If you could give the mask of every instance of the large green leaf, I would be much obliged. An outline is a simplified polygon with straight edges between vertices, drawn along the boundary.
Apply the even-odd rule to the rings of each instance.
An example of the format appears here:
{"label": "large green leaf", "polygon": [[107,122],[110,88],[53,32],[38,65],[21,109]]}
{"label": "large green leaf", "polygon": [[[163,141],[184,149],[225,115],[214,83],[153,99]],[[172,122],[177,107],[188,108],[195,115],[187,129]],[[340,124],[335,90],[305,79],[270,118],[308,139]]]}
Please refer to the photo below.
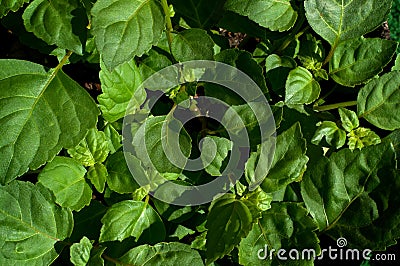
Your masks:
{"label": "large green leaf", "polygon": [[202,28],[207,30],[215,24],[223,13],[222,10],[224,4],[227,0],[218,0],[214,1],[204,0],[172,0],[171,2],[177,15],[181,16],[185,21],[188,25],[194,28]]}
{"label": "large green leaf", "polygon": [[10,11],[16,11],[23,6],[23,4],[30,1],[31,0],[1,0],[0,3],[0,18],[6,15]]}
{"label": "large green leaf", "polygon": [[159,1],[155,0],[99,0],[94,5],[91,11],[92,15],[92,32],[95,37],[96,45],[100,53],[107,68],[112,69],[136,56],[140,56],[149,50],[154,45],[158,42],[165,27],[164,20],[164,16]]}
{"label": "large green leaf", "polygon": [[50,45],[54,44],[61,48],[67,49],[81,55],[83,54],[83,45],[86,41],[86,28],[88,21],[85,11],[79,0],[71,0],[67,1],[63,0],[33,0],[23,13],[24,24],[27,30],[34,33],[39,38],[43,40]]}
{"label": "large green leaf", "polygon": [[274,31],[284,31],[288,30],[293,27],[297,19],[298,13],[292,8],[290,0],[255,0],[251,1],[241,0],[228,0],[225,5],[225,9],[238,13],[239,15],[248,16],[252,20],[262,26]]}
{"label": "large green leaf", "polygon": [[159,116],[148,118],[146,121],[139,129],[133,139],[133,145],[138,158],[141,160],[146,167],[154,167],[159,173],[181,173],[186,163],[191,151],[191,138],[184,128],[181,128],[181,122],[170,116]]}
{"label": "large green leaf", "polygon": [[54,245],[57,242],[65,239],[71,235],[73,224],[72,214],[70,210],[56,205],[50,191],[39,185],[34,185],[28,182],[15,181],[5,186],[0,186],[0,265],[50,265],[58,255]]}
{"label": "large green leaf", "polygon": [[86,266],[90,258],[90,252],[92,248],[92,244],[90,240],[86,237],[83,237],[80,241],[79,243],[74,243],[70,248],[70,259],[72,263],[76,266]]}
{"label": "large green leaf", "polygon": [[134,60],[133,59],[117,67],[112,71],[110,71],[101,63],[101,70],[99,75],[102,86],[103,93],[98,96],[99,105],[105,119],[110,122],[113,122],[123,117],[127,111],[128,106],[132,109],[138,108],[146,99],[146,94],[144,88],[140,86],[143,81],[138,68]]}
{"label": "large green leaf", "polygon": [[252,215],[249,209],[244,202],[237,200],[233,194],[226,194],[219,198],[212,203],[207,219],[206,228],[208,229],[206,239],[206,251],[207,263],[210,263],[223,256],[230,253],[236,245],[240,242],[242,238],[246,236],[250,230],[253,222]]}
{"label": "large green leaf", "polygon": [[303,137],[300,126],[300,123],[297,123],[277,137],[275,153],[272,163],[271,168],[268,173],[261,186],[264,191],[268,193],[280,190],[290,183],[296,181],[300,181],[306,169],[306,165],[309,159],[306,155],[306,141]]}
{"label": "large green leaf", "polygon": [[[315,249],[315,254],[310,254],[316,256],[320,253],[319,239],[314,231],[318,228],[312,218],[308,216],[308,212],[300,203],[273,203],[272,208],[264,212],[262,217],[253,227],[247,237],[240,242],[239,251],[239,261],[241,265],[255,266],[258,265],[281,265],[292,261],[278,260],[275,253],[282,248],[289,252],[293,248],[299,251],[306,249]],[[312,259],[307,261],[296,260],[294,265],[313,265]],[[289,258],[288,253],[282,254],[279,255]],[[270,251],[273,255],[270,258]],[[304,253],[306,257],[308,253]]]}
{"label": "large green leaf", "polygon": [[376,75],[380,73],[383,69],[391,60],[397,49],[397,42],[376,38],[372,39],[360,37],[362,38],[353,39],[342,42],[338,45],[329,64],[329,74],[339,84],[353,87],[360,84],[365,83]]}
{"label": "large green leaf", "polygon": [[[107,183],[110,189],[116,192],[121,194],[126,193],[132,193],[140,187],[136,182],[129,169],[123,152],[116,152],[108,157],[105,165],[107,169],[108,174],[106,178],[107,178]],[[142,174],[146,174],[143,171]]]}
{"label": "large green leaf", "polygon": [[309,104],[315,101],[319,96],[321,89],[319,83],[314,79],[312,74],[306,69],[302,67],[297,67],[289,72],[288,77],[286,81],[285,102],[287,104]]}
{"label": "large green leaf", "polygon": [[141,235],[145,232],[149,235],[154,242],[158,242],[163,240],[166,234],[164,224],[159,216],[148,203],[139,201],[127,200],[115,204],[110,207],[107,212],[101,220],[102,224],[101,232],[99,242],[114,241],[121,241],[131,236],[138,240]]}
{"label": "large green leaf", "polygon": [[214,136],[208,136],[203,139],[201,150],[201,157],[203,164],[205,167],[205,171],[212,176],[221,176],[221,168],[222,164],[228,153],[232,148],[232,142],[226,138],[222,138]]}
{"label": "large green leaf", "polygon": [[38,181],[53,192],[56,198],[56,202],[62,206],[72,208],[70,209],[78,211],[90,203],[92,196],[92,191],[90,187],[86,182],[85,178],[86,170],[83,166],[71,158],[63,157],[56,157],[49,163],[48,163],[39,175]]}
{"label": "large green leaf", "polygon": [[341,41],[360,37],[376,28],[386,19],[391,7],[391,0],[372,0],[368,1],[360,0],[326,0],[322,1],[318,0],[307,0],[304,2],[307,19],[313,30],[325,39],[332,45],[336,45]]}
{"label": "large green leaf", "polygon": [[84,139],[75,147],[71,149],[67,149],[70,156],[80,163],[85,166],[92,166],[97,163],[101,163],[104,162],[108,155],[109,151],[109,143],[108,143],[105,135],[103,131],[99,131],[95,128],[91,128],[88,132]]}
{"label": "large green leaf", "polygon": [[213,60],[214,56],[213,50],[214,42],[205,30],[197,29],[190,29],[181,32],[177,35],[174,38],[171,45],[171,50],[172,54],[177,61],[181,62],[193,60]]}
{"label": "large green leaf", "polygon": [[170,243],[160,243],[153,246],[147,245],[142,245],[134,248],[129,251],[121,257],[118,260],[124,263],[132,265],[149,266],[166,266],[185,265],[200,266],[204,265],[204,264],[198,252],[192,249],[188,245],[176,242],[172,242]]}
{"label": "large green leaf", "polygon": [[359,92],[357,100],[357,112],[359,116],[366,119],[367,121],[376,126],[383,129],[392,130],[400,128],[400,85],[400,71],[394,71],[384,75],[378,79],[373,80],[361,89]]}
{"label": "large green leaf", "polygon": [[150,50],[148,54],[141,62],[139,66],[139,70],[143,80],[145,80],[155,73],[166,67],[170,66],[172,63],[170,59],[166,56],[164,54],[160,53],[153,49],[151,50]]}
{"label": "large green leaf", "polygon": [[61,71],[54,70],[47,72],[42,66],[29,62],[17,60],[0,60],[0,107],[0,136],[0,151],[2,155],[0,165],[0,183],[7,183],[26,172],[28,168],[36,169],[51,159],[63,148],[71,148],[76,146],[86,134],[88,129],[94,127],[97,120],[98,110],[94,101],[85,90]]}
{"label": "large green leaf", "polygon": [[307,208],[316,221],[320,230],[327,231],[327,233],[337,237],[341,236],[346,238],[352,246],[374,249],[384,249],[387,245],[395,243],[395,239],[400,238],[399,221],[400,213],[398,207],[400,197],[398,192],[400,184],[398,174],[393,173],[395,165],[395,154],[391,143],[386,142],[378,145],[366,147],[361,150],[352,151],[345,149],[333,154],[328,158],[324,157],[319,161],[314,163],[305,174],[301,187],[301,193]]}

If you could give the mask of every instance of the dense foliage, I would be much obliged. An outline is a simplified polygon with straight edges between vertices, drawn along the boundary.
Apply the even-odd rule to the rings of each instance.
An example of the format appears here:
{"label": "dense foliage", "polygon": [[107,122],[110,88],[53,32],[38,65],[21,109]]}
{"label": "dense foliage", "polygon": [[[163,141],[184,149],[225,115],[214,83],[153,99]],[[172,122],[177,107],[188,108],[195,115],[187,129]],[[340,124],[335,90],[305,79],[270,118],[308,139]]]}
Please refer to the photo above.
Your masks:
{"label": "dense foliage", "polygon": [[[38,50],[45,59],[41,65],[28,57],[0,58],[0,265],[194,265],[314,265],[314,259],[282,260],[276,255],[278,249],[314,249],[318,257],[331,240],[345,239],[349,248],[384,251],[400,238],[400,173],[398,167],[400,135],[400,58],[396,53],[398,42],[375,37],[371,33],[387,20],[392,0],[303,0],[50,0],[0,0],[1,24],[19,38],[20,45]],[[173,202],[183,196],[167,187],[151,194],[167,180],[185,186],[202,185],[221,177],[229,167],[230,158],[238,154],[245,156],[238,182],[230,181],[227,193],[201,205],[174,206],[159,199],[163,195]],[[214,60],[235,67],[249,76],[262,92],[256,97],[244,98],[223,86],[199,80],[209,72],[186,70],[181,63],[192,60]],[[86,80],[75,80],[69,76],[86,69],[98,71],[100,94],[95,98],[82,88]],[[172,65],[179,75],[179,84],[168,88],[169,78],[154,73]],[[193,116],[179,132],[175,127],[183,125],[175,115],[181,109],[189,110]],[[212,102],[201,106],[202,95],[224,102],[226,108],[214,111]],[[166,136],[174,136],[180,146],[175,146],[172,153],[164,149]],[[259,128],[273,119],[276,133],[265,136]],[[203,168],[191,171],[184,168],[189,159],[197,159]],[[263,260],[258,255],[266,246],[275,253]],[[157,77],[155,86],[141,86],[148,77]],[[248,136],[249,143],[236,143],[241,133]],[[260,99],[267,99],[272,111],[268,113]],[[218,122],[208,116],[214,112],[221,118]],[[229,78],[240,84],[234,71]],[[58,58],[57,65],[51,65],[53,58]]]}

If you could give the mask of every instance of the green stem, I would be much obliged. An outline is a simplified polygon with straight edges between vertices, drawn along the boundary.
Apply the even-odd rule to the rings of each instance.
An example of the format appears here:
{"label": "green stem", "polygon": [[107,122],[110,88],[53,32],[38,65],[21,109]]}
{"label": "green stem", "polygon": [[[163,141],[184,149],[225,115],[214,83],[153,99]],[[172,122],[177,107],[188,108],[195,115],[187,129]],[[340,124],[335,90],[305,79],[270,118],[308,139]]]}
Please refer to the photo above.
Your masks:
{"label": "green stem", "polygon": [[167,0],[161,0],[161,3],[164,11],[166,22],[166,32],[169,48],[172,55],[171,43],[172,45],[172,34],[173,28],[172,24],[170,11]]}
{"label": "green stem", "polygon": [[313,109],[316,111],[326,111],[336,109],[342,107],[346,107],[353,106],[357,105],[357,101],[347,101],[349,102],[344,102],[338,103],[327,105],[319,106],[315,106]]}
{"label": "green stem", "polygon": [[56,67],[54,71],[56,73],[61,69],[63,65],[65,65],[69,58],[72,54],[73,52],[71,51],[67,51],[66,55],[65,55]]}
{"label": "green stem", "polygon": [[338,43],[337,39],[334,44],[332,46],[328,54],[323,63],[323,67],[324,66],[328,63],[329,63],[333,56],[338,44]]}
{"label": "green stem", "polygon": [[118,260],[108,256],[109,255],[103,254],[102,253],[102,258],[110,262],[116,264],[114,265],[130,266],[135,266],[131,264],[124,263]]}

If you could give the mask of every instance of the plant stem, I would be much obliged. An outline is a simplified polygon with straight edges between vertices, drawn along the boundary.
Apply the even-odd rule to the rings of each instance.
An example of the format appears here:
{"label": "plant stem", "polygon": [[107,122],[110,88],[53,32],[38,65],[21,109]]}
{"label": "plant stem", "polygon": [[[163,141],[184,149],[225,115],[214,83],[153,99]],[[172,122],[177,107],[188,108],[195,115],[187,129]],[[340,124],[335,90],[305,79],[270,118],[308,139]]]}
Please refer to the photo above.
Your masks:
{"label": "plant stem", "polygon": [[338,44],[338,40],[336,40],[332,46],[328,54],[323,63],[323,67],[324,66],[328,63],[329,63],[333,56]]}
{"label": "plant stem", "polygon": [[353,106],[357,105],[357,101],[347,101],[349,102],[344,102],[338,103],[327,105],[319,106],[315,106],[313,109],[316,111],[326,111],[336,109],[342,107],[346,107]]}
{"label": "plant stem", "polygon": [[109,255],[103,254],[102,253],[102,258],[103,258],[108,261],[117,265],[128,266],[135,266],[131,264],[122,263],[124,262],[118,261],[118,260],[108,256]]}
{"label": "plant stem", "polygon": [[161,3],[164,11],[166,23],[166,32],[169,48],[169,49],[172,55],[171,43],[172,45],[172,34],[173,28],[170,15],[170,10],[168,5],[167,0],[161,0]]}
{"label": "plant stem", "polygon": [[65,55],[56,67],[55,70],[55,72],[59,72],[57,71],[60,70],[64,64],[68,61],[69,57],[71,56],[73,52],[71,51],[67,51],[66,55]]}

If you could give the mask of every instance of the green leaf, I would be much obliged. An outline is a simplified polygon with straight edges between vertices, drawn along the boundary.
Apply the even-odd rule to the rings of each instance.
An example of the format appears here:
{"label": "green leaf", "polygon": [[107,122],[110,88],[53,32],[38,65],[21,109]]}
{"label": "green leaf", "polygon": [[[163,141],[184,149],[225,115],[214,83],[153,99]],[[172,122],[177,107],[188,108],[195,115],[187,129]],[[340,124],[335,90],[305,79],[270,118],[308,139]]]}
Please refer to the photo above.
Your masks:
{"label": "green leaf", "polygon": [[155,73],[171,65],[172,63],[170,59],[166,56],[164,54],[160,53],[153,49],[149,51],[148,56],[144,58],[141,62],[139,66],[139,70],[143,80],[145,80]]}
{"label": "green leaf", "polygon": [[0,3],[0,18],[6,15],[10,11],[16,11],[24,5],[24,3],[26,3],[30,1],[31,0],[2,0]]}
{"label": "green leaf", "polygon": [[86,27],[88,24],[88,19],[81,3],[77,0],[63,1],[65,0],[53,0],[49,1],[45,0],[33,0],[25,10],[23,16],[24,24],[27,30],[34,33],[39,38],[43,40],[50,45],[54,44],[61,48],[70,50],[80,55],[84,53],[83,45],[86,41]]}
{"label": "green leaf", "polygon": [[207,264],[208,264],[230,253],[237,244],[239,244],[240,240],[247,235],[251,228],[253,222],[251,213],[246,204],[239,200],[235,199],[235,195],[231,194],[226,194],[219,198],[212,203],[207,219],[206,228],[208,229],[206,239],[206,252]]}
{"label": "green leaf", "polygon": [[95,187],[97,191],[101,193],[103,192],[105,187],[105,183],[108,177],[108,174],[107,169],[103,164],[99,163],[94,165],[89,168],[87,173],[86,176],[91,182]]}
{"label": "green leaf", "polygon": [[[133,145],[138,157],[146,167],[154,167],[159,173],[181,173],[186,163],[191,151],[191,138],[184,128],[181,128],[181,122],[168,116],[149,117],[144,124],[140,127],[133,140]],[[166,148],[162,147],[165,145]]]}
{"label": "green leaf", "polygon": [[297,19],[298,13],[292,8],[290,0],[257,0],[253,1],[237,0],[228,0],[225,5],[225,9],[238,13],[239,15],[248,16],[252,20],[262,26],[268,28],[273,31],[284,31],[288,30],[293,27]]}
{"label": "green leaf", "polygon": [[214,136],[207,136],[202,140],[201,147],[201,159],[205,168],[205,171],[212,176],[221,176],[221,170],[222,164],[228,153],[232,148],[232,142],[226,138],[222,138]]}
{"label": "green leaf", "polygon": [[227,0],[218,0],[214,1],[202,0],[172,0],[171,2],[177,15],[181,16],[190,27],[195,28],[201,28],[206,30],[215,25],[215,24],[223,14],[222,10],[224,4]]}
{"label": "green leaf", "polygon": [[377,38],[371,39],[361,37],[356,39],[348,40],[340,43],[337,47],[329,64],[329,74],[336,82],[342,85],[353,87],[360,84],[365,83],[376,75],[380,73],[383,69],[391,60],[397,49],[397,42]]}
{"label": "green leaf", "polygon": [[111,154],[115,153],[120,148],[122,147],[122,137],[117,131],[113,125],[109,124],[107,124],[104,129],[104,133],[106,137],[107,141],[109,145],[108,146],[109,149]]}
{"label": "green leaf", "polygon": [[0,166],[0,183],[4,184],[25,173],[28,169],[37,169],[46,162],[51,160],[62,148],[71,148],[78,144],[86,134],[87,130],[95,126],[97,120],[98,110],[93,100],[85,90],[61,71],[53,70],[47,73],[43,66],[28,62],[17,60],[0,60],[0,106],[3,106],[0,110],[0,153],[2,154]]}
{"label": "green leaf", "polygon": [[297,67],[297,63],[293,58],[286,56],[280,56],[273,54],[267,57],[265,62],[266,74],[266,78],[268,87],[272,89],[275,93],[282,97],[285,90],[286,81],[290,71]]}
{"label": "green leaf", "polygon": [[[125,157],[123,152],[116,152],[108,157],[105,165],[107,169],[108,174],[107,179],[107,183],[110,189],[118,193],[122,194],[127,193],[131,193],[136,192],[134,191],[140,187],[136,182],[129,169],[126,162]],[[132,156],[126,155],[130,158]]]}
{"label": "green leaf", "polygon": [[398,54],[395,61],[395,65],[393,66],[391,70],[394,71],[400,71],[400,54]]}
{"label": "green leaf", "polygon": [[181,62],[193,60],[214,60],[214,55],[213,51],[214,43],[210,36],[209,36],[205,30],[197,29],[189,29],[181,32],[175,36],[172,42],[171,47],[172,54],[177,61]]}
{"label": "green leaf", "polygon": [[113,241],[121,241],[129,237],[135,237],[136,242],[143,233],[149,234],[155,242],[162,241],[166,234],[164,225],[161,219],[151,206],[144,202],[131,200],[127,200],[115,204],[110,207],[107,212],[101,220],[103,226],[102,226],[99,240],[100,242]]}
{"label": "green leaf", "polygon": [[96,164],[96,163],[100,163],[104,162],[108,155],[109,151],[109,144],[104,133],[104,132],[99,131],[95,128],[91,128],[88,132],[85,138],[75,147],[67,150],[68,154],[73,158],[80,163],[85,166],[92,166]]}
{"label": "green leaf", "polygon": [[164,266],[187,265],[200,266],[204,264],[198,252],[192,249],[188,245],[176,242],[169,243],[160,243],[153,246],[147,245],[142,245],[134,248],[129,251],[121,257],[117,259],[123,263],[135,265],[148,266]]}
{"label": "green leaf", "polygon": [[141,56],[157,43],[161,37],[162,32],[165,27],[164,16],[159,1],[153,0],[99,0],[94,5],[91,11],[92,15],[92,33],[95,37],[96,45],[107,68],[111,70],[123,63],[130,60],[135,56]]}
{"label": "green leaf", "polygon": [[332,45],[337,44],[341,41],[359,37],[375,29],[386,19],[391,7],[391,0],[372,0],[367,2],[360,0],[347,1],[331,0],[326,0],[322,1],[318,0],[306,0],[304,3],[307,20],[314,31],[326,40]]}
{"label": "green leaf", "polygon": [[349,110],[345,108],[339,108],[339,114],[341,119],[342,125],[343,128],[348,132],[349,132],[359,127],[359,122],[357,114],[353,111]]}
{"label": "green leaf", "polygon": [[104,260],[102,256],[106,248],[107,247],[97,247],[92,250],[90,258],[87,264],[87,266],[104,266]]}
{"label": "green leaf", "polygon": [[362,149],[363,147],[368,146],[375,145],[381,143],[381,139],[380,138],[376,133],[371,130],[367,128],[360,127],[356,129],[351,131],[348,135],[349,139],[348,140],[348,145],[350,150],[358,149]]}
{"label": "green leaf", "polygon": [[382,129],[391,130],[400,128],[400,89],[399,91],[400,83],[400,72],[396,71],[385,74],[378,79],[376,79],[371,81],[359,91],[357,102],[357,110],[358,116],[365,119],[373,125]]}
{"label": "green leaf", "polygon": [[70,248],[70,259],[72,263],[76,266],[86,266],[90,258],[90,252],[92,248],[93,247],[91,242],[88,238],[84,236],[80,241],[79,243],[74,243]]}
{"label": "green leaf", "polygon": [[301,63],[304,67],[310,70],[320,70],[322,66],[325,56],[325,52],[321,41],[316,39],[313,35],[307,33],[305,37],[301,39],[299,52],[297,56]]}
{"label": "green leaf", "polygon": [[[307,249],[315,249],[315,256],[319,255],[320,250],[318,237],[314,231],[318,228],[312,218],[308,216],[308,212],[300,203],[273,203],[272,208],[264,212],[262,217],[259,222],[254,224],[252,229],[246,238],[242,239],[239,246],[239,263],[242,265],[256,266],[257,265],[280,265],[291,262],[278,260],[275,256],[277,251],[282,248],[289,252],[289,250],[294,249],[301,251]],[[295,265],[313,265],[312,260],[307,263],[300,260],[296,260]],[[273,252],[273,256],[270,258],[270,252]],[[288,258],[288,254],[281,254]]]}
{"label": "green leaf", "polygon": [[[349,226],[364,226],[370,224],[379,216],[377,206],[373,196],[371,194],[376,188],[382,178],[385,179],[390,177],[384,176],[380,177],[378,170],[384,168],[391,169],[394,163],[394,150],[388,142],[384,144],[367,147],[361,150],[350,151],[349,149],[344,149],[331,155],[330,158],[323,157],[320,161],[313,164],[306,173],[301,184],[301,193],[307,208],[318,224],[319,230],[327,230],[331,229],[343,218],[343,223],[347,221]],[[359,206],[360,201],[366,203],[357,215],[351,214],[354,207]],[[354,217],[353,221],[349,220],[349,215]]]}
{"label": "green leaf", "polygon": [[70,210],[56,205],[50,191],[39,185],[34,185],[28,182],[15,181],[7,185],[0,187],[0,245],[1,249],[0,256],[0,264],[5,265],[50,265],[59,254],[54,247],[55,243],[65,239],[71,235],[73,224],[72,214]]}
{"label": "green leaf", "polygon": [[319,96],[321,89],[319,83],[314,79],[312,74],[306,69],[302,67],[297,67],[289,72],[288,79],[287,77],[285,88],[286,88],[285,95],[285,104],[309,104],[315,101]]}
{"label": "green leaf", "polygon": [[195,231],[191,230],[192,229],[186,227],[179,224],[178,225],[173,233],[174,234],[169,235],[170,238],[178,238],[178,240],[180,240],[189,235],[191,235],[195,233]]}
{"label": "green leaf", "polygon": [[325,138],[327,143],[337,149],[341,148],[345,143],[346,139],[346,132],[338,127],[335,122],[329,121],[324,121],[322,122],[318,122],[317,127],[318,125],[318,129],[316,130],[314,135],[311,141],[313,144],[318,145],[325,136]]}
{"label": "green leaf", "polygon": [[[116,67],[113,71],[110,71],[101,63],[101,70],[99,75],[102,86],[103,93],[97,97],[104,117],[107,121],[112,122],[124,117],[126,112],[134,110],[139,107],[146,100],[146,93],[143,87],[140,87],[143,81],[138,68],[136,65],[135,60],[132,60]],[[128,111],[128,105],[130,109]]]}
{"label": "green leaf", "polygon": [[162,217],[163,219],[168,221],[169,222],[178,223],[178,224],[189,219],[190,218],[194,215],[194,211],[193,207],[189,206],[180,206],[172,205],[162,201],[153,198],[153,202],[155,207],[157,211]]}
{"label": "green leaf", "polygon": [[306,169],[306,165],[309,159],[306,155],[306,141],[303,137],[301,130],[300,123],[297,123],[289,129],[281,134],[277,137],[275,153],[270,170],[261,185],[261,188],[268,193],[274,192],[282,189],[289,184],[295,181],[300,181]]}
{"label": "green leaf", "polygon": [[51,162],[47,164],[38,177],[38,181],[53,192],[56,198],[57,203],[64,207],[68,207],[74,210],[78,211],[87,205],[89,205],[92,198],[92,191],[90,187],[86,182],[85,177],[86,169],[73,159],[65,157],[55,157]]}

